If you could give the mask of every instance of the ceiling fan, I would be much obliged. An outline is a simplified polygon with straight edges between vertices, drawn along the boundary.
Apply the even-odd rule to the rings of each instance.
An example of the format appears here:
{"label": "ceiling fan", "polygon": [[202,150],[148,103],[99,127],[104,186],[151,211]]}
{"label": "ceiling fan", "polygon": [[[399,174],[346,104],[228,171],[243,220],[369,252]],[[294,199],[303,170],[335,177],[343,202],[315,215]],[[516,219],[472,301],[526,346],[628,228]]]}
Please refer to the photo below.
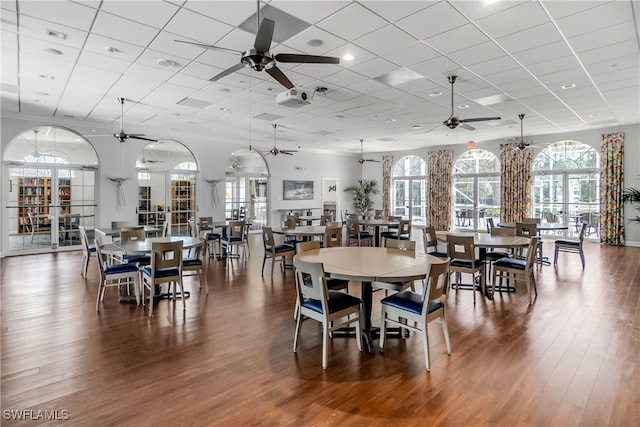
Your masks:
{"label": "ceiling fan", "polygon": [[157,140],[145,137],[143,134],[129,134],[124,131],[124,106],[125,98],[119,97],[118,100],[121,105],[120,126],[120,131],[112,135],[120,142],[123,143],[128,139],[135,139],[148,141],[153,142],[157,142]]}
{"label": "ceiling fan", "polygon": [[366,162],[380,162],[380,160],[370,159],[365,159],[363,155],[363,139],[360,139],[361,150],[361,157],[358,161],[361,165],[365,163]]}
{"label": "ceiling fan", "polygon": [[501,120],[501,117],[468,118],[464,119],[454,116],[454,84],[459,76],[453,75],[448,76],[448,80],[451,85],[451,114],[449,118],[442,123],[450,129],[454,129],[459,126],[468,130],[475,130],[475,128],[465,123],[472,122],[486,121],[497,120]]}
{"label": "ceiling fan", "polygon": [[299,150],[281,150],[277,148],[276,143],[277,126],[279,126],[275,123],[271,123],[274,130],[274,145],[272,149],[268,151],[265,155],[271,154],[275,156],[279,154],[294,155],[292,154],[296,152]]}
{"label": "ceiling fan", "polygon": [[217,46],[186,41],[176,40],[176,42],[189,44],[209,49],[235,52],[241,54],[240,63],[233,66],[211,78],[210,81],[217,81],[226,76],[245,67],[249,67],[256,71],[260,71],[264,70],[287,89],[291,89],[295,86],[277,66],[275,62],[290,63],[310,63],[339,64],[340,58],[314,55],[292,54],[272,54],[269,50],[271,45],[275,23],[272,19],[264,18],[260,23],[260,0],[257,0],[257,31],[254,46],[244,51],[240,51]]}

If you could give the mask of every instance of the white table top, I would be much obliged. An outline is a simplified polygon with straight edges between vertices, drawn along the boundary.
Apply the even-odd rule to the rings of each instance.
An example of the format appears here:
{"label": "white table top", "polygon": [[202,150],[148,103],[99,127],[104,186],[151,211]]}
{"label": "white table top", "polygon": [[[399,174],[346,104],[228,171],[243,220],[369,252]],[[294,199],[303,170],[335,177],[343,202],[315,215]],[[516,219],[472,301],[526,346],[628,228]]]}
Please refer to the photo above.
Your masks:
{"label": "white table top", "polygon": [[[122,228],[106,228],[100,227],[95,229],[97,230],[95,231],[99,231],[105,234],[105,235],[115,237],[120,235],[121,229]],[[161,231],[161,229],[153,226],[145,225],[146,226],[142,226],[145,232],[145,234],[156,233]],[[131,226],[132,228],[138,226]]]}
{"label": "white table top", "polygon": [[399,225],[399,221],[395,220],[385,219],[379,218],[381,219],[375,219],[359,220],[358,222],[362,225],[380,226],[395,225]]}
{"label": "white table top", "polygon": [[101,247],[101,251],[106,254],[120,254],[122,255],[140,253],[148,253],[152,251],[152,244],[155,242],[165,243],[170,242],[183,241],[183,249],[189,249],[205,241],[200,238],[195,238],[188,236],[168,236],[166,237],[159,237],[147,238],[143,240],[133,240],[122,242],[105,244]]}
{"label": "white table top", "polygon": [[326,273],[329,273],[331,277],[343,279],[368,282],[379,281],[396,281],[419,280],[426,277],[429,264],[443,263],[442,259],[422,253],[388,248],[366,247],[332,247],[316,250],[310,250],[295,256],[301,260],[313,262],[322,262]]}
{"label": "white table top", "polygon": [[[549,230],[567,230],[569,226],[558,223],[541,223],[537,224],[534,224],[538,230],[542,231]],[[502,222],[496,225],[502,228],[516,228],[516,222]]]}
{"label": "white table top", "polygon": [[278,234],[290,236],[309,236],[324,235],[326,227],[324,226],[297,226],[293,228],[272,228],[273,233]]}
{"label": "white table top", "polygon": [[489,233],[454,231],[455,232],[447,231],[436,231],[436,234],[439,241],[446,242],[447,240],[447,235],[460,236],[474,236],[474,244],[477,247],[492,248],[502,248],[527,247],[530,242],[530,238],[521,236],[513,236],[491,235]]}

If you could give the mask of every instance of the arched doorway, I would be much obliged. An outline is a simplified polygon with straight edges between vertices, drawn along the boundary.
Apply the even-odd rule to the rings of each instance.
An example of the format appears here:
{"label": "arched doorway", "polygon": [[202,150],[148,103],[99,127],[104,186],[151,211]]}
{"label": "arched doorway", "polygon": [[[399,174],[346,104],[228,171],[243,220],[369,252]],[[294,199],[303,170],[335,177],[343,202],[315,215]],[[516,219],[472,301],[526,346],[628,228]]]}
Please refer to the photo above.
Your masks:
{"label": "arched doorway", "polygon": [[491,152],[481,149],[473,149],[467,151],[460,156],[454,164],[453,171],[453,223],[456,227],[474,230],[481,230],[486,228],[486,218],[490,217],[499,223],[500,213],[500,166],[499,159]]}
{"label": "arched doorway", "polygon": [[243,149],[238,149],[231,154],[226,163],[225,178],[225,218],[230,219],[247,219],[251,224],[251,229],[258,230],[268,224],[269,201],[268,196],[268,181],[269,173],[267,164],[262,156],[253,150]]}
{"label": "arched doorway", "polygon": [[425,224],[427,208],[427,198],[426,194],[427,182],[427,163],[421,158],[417,156],[411,155],[400,159],[396,164],[393,170],[392,195],[392,215],[410,219],[413,224]]}
{"label": "arched doorway", "polygon": [[188,221],[196,216],[196,177],[198,170],[196,160],[192,152],[183,144],[174,140],[160,140],[146,145],[136,160],[136,165],[138,173],[138,203],[137,207],[138,225],[148,225],[160,227],[167,221],[170,225],[170,235],[189,235]]}
{"label": "arched doorway", "polygon": [[569,227],[567,231],[568,236],[574,237],[578,235],[580,230],[580,224],[585,221],[588,225],[587,237],[599,238],[600,186],[599,152],[587,144],[572,140],[563,140],[551,144],[545,148],[533,159],[533,174],[534,180],[532,193],[533,201],[534,216],[541,218],[543,222],[558,222]]}
{"label": "arched doorway", "polygon": [[96,190],[98,158],[93,147],[84,137],[70,129],[53,126],[42,126],[24,131],[12,139],[7,146],[3,160],[7,169],[8,194],[6,194],[8,218],[5,223],[3,237],[9,254],[18,254],[46,252],[63,248],[79,248],[80,242],[78,227],[82,225],[89,229],[93,229],[95,225],[96,203]]}

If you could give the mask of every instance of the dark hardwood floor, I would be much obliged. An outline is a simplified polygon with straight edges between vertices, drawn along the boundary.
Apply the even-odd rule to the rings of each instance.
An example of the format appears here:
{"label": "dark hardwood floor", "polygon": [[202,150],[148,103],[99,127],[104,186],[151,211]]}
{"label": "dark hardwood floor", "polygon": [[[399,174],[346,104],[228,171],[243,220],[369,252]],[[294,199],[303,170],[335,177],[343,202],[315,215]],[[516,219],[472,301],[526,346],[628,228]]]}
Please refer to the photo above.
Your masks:
{"label": "dark hardwood floor", "polygon": [[[618,248],[585,242],[587,265],[583,272],[577,254],[562,254],[559,268],[544,266],[537,270],[538,298],[530,307],[523,287],[514,294],[497,294],[493,302],[481,297],[474,306],[470,291],[451,291],[447,297],[447,315],[453,353],[448,357],[438,322],[430,324],[432,372],[425,371],[421,340],[413,335],[405,340],[390,339],[383,354],[358,353],[354,338],[334,338],[330,346],[329,368],[321,369],[321,330],[312,320],[304,323],[297,355],[292,352],[294,292],[293,272],[276,271],[271,282],[267,265],[264,279],[260,272],[262,261],[261,235],[252,235],[252,253],[246,264],[235,259],[227,268],[222,261],[211,260],[206,269],[210,295],[199,292],[196,279],[185,279],[185,287],[193,292],[183,313],[182,302],[162,301],[155,307],[152,319],[140,305],[118,303],[118,290],[108,288],[100,313],[95,312],[98,273],[96,261],[92,259],[87,280],[80,276],[81,251],[1,259],[2,327],[1,372],[2,425],[159,426],[217,426],[278,425],[312,426],[435,425],[468,426],[636,426],[640,417],[640,248]],[[14,420],[12,411],[33,410],[31,418],[53,410],[66,421]],[[374,295],[374,324],[379,321],[381,291]],[[545,253],[552,254],[552,242],[545,240]],[[352,293],[359,294],[357,284],[352,284]]]}

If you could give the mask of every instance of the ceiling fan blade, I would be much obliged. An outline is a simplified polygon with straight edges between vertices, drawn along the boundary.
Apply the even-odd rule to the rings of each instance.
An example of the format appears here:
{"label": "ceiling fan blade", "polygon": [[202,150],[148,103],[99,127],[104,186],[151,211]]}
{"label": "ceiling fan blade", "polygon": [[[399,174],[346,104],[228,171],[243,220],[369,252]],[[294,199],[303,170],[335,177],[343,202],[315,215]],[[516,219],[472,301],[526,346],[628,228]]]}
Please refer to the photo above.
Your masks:
{"label": "ceiling fan blade", "polygon": [[298,150],[279,150],[279,153],[291,155],[294,155],[292,154],[298,152]]}
{"label": "ceiling fan blade", "polygon": [[380,160],[370,159],[364,159],[365,162],[381,162]]}
{"label": "ceiling fan blade", "polygon": [[152,142],[158,142],[158,140],[156,139],[148,138],[143,136],[130,134],[129,133],[128,138],[132,139],[136,139],[141,140]]}
{"label": "ceiling fan blade", "polygon": [[264,70],[281,84],[288,89],[290,89],[294,88],[294,85],[284,74],[277,66],[273,66],[272,68]]}
{"label": "ceiling fan blade", "polygon": [[208,80],[210,81],[218,81],[218,80],[243,68],[244,68],[244,64],[240,63],[237,64],[225,70],[213,77]]}
{"label": "ceiling fan blade", "polygon": [[336,64],[340,64],[340,59],[336,57],[320,56],[316,55],[294,54],[277,54],[273,57],[279,62],[288,63],[315,63]]}
{"label": "ceiling fan blade", "polygon": [[460,119],[459,122],[462,123],[471,122],[488,121],[497,120],[501,120],[501,117],[486,117],[482,118],[474,118]]}
{"label": "ceiling fan blade", "polygon": [[177,39],[173,41],[180,43],[187,44],[199,47],[213,50],[217,50],[234,53],[241,53],[243,52],[235,49],[225,48],[213,45],[206,44],[195,42],[179,40],[178,41]]}
{"label": "ceiling fan blade", "polygon": [[475,128],[470,125],[464,123],[460,123],[459,125],[460,127],[471,131],[476,130]]}
{"label": "ceiling fan blade", "polygon": [[255,41],[254,46],[257,51],[262,52],[269,52],[272,40],[274,29],[274,21],[268,18],[264,18],[261,23],[257,32]]}

